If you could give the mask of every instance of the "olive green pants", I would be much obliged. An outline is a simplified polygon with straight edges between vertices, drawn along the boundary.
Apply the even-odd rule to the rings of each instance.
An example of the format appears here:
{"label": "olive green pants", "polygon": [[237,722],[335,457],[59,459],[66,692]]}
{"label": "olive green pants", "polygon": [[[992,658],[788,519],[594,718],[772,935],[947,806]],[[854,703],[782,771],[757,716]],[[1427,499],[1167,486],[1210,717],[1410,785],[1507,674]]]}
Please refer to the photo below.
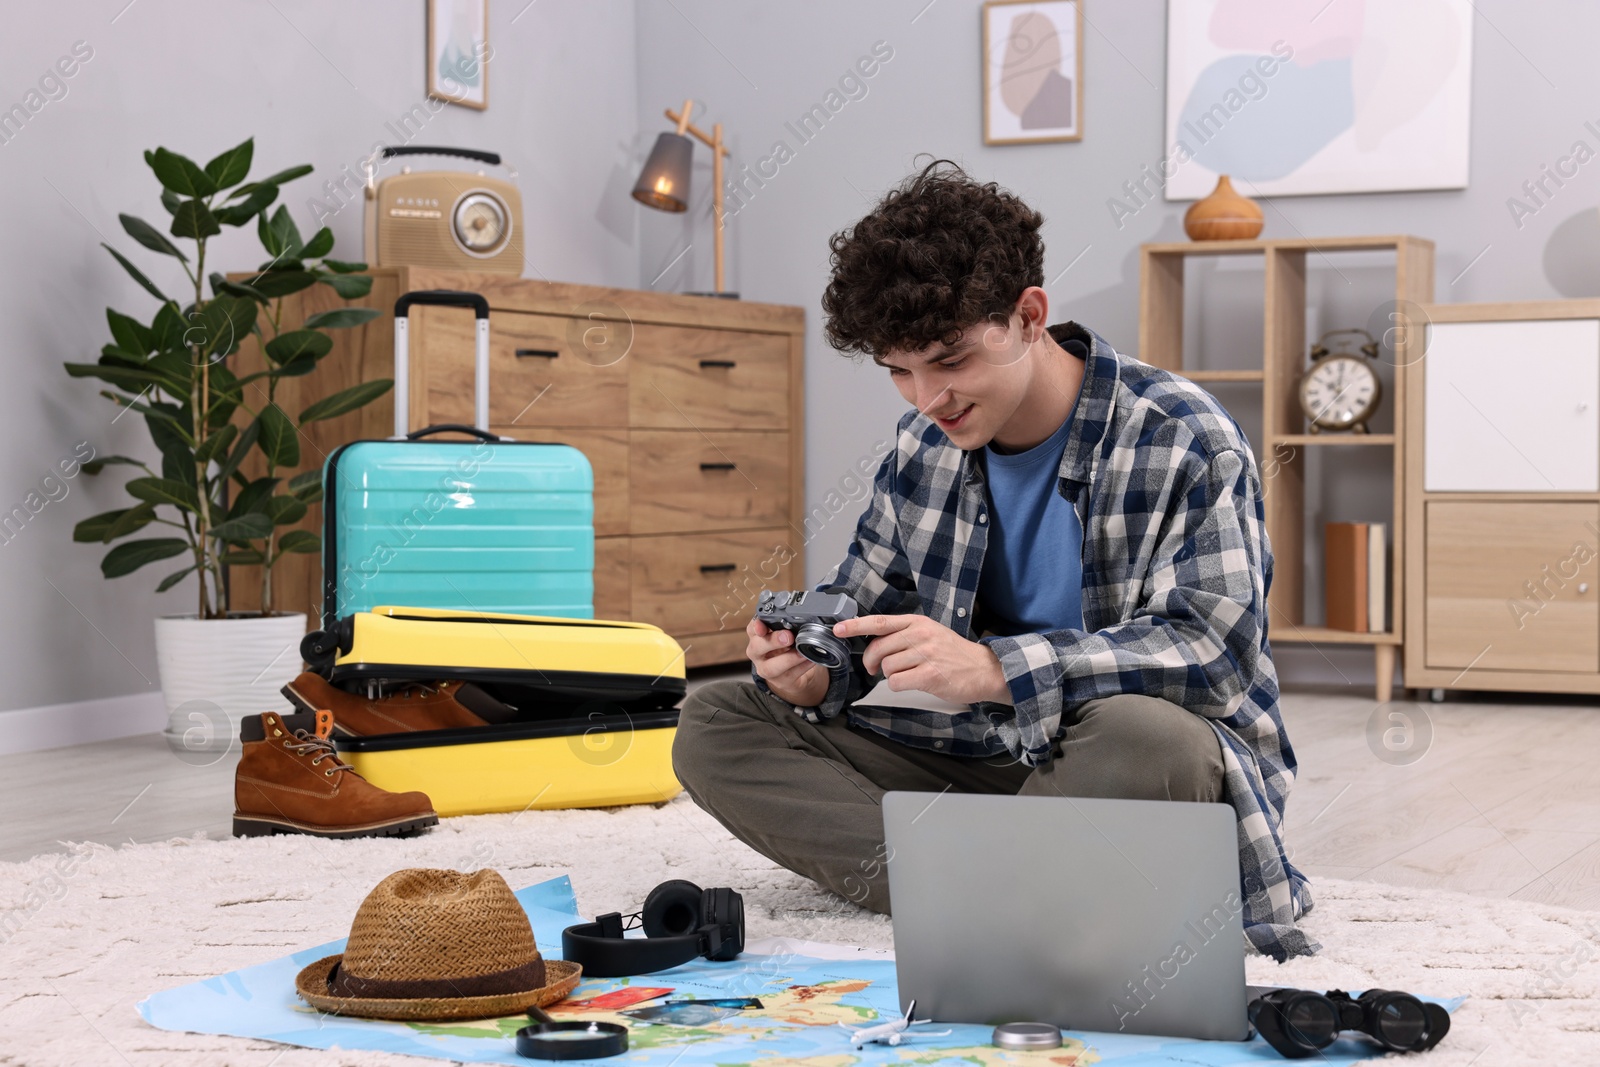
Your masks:
{"label": "olive green pants", "polygon": [[896,790],[1009,794],[1215,802],[1221,798],[1223,772],[1219,742],[1211,726],[1201,717],[1162,699],[1128,694],[1090,701],[1067,714],[1054,760],[1032,769],[1006,756],[974,759],[915,748],[849,724],[846,712],[818,724],[807,723],[785,701],[759,690],[751,681],[722,680],[697,688],[683,703],[673,753],[674,770],[690,797],[739,839],[781,865],[875,912],[890,912],[881,805],[884,792]]}

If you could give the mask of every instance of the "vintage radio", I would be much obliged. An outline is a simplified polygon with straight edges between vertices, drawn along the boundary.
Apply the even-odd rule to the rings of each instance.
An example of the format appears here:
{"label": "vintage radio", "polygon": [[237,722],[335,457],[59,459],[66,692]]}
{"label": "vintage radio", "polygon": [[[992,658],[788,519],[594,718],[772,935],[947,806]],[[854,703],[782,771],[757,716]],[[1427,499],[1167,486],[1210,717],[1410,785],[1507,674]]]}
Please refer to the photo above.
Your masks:
{"label": "vintage radio", "polygon": [[378,180],[377,171],[384,161],[398,156],[433,155],[461,157],[494,166],[504,166],[511,179],[517,175],[496,153],[443,147],[400,146],[380,148],[366,163],[364,238],[366,263],[374,267],[414,266],[522,275],[524,239],[521,200],[517,187],[510,181],[487,177],[482,171],[412,171],[408,165],[400,173]]}

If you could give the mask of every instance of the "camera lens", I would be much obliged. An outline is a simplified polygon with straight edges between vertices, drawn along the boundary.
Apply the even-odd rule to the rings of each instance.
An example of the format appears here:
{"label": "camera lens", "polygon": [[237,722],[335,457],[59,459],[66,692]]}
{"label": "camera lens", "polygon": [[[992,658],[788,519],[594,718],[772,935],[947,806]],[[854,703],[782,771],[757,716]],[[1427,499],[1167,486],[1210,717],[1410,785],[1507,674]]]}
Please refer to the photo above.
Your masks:
{"label": "camera lens", "polygon": [[809,623],[801,626],[796,633],[796,650],[808,659],[828,667],[830,671],[839,669],[846,664],[848,652],[841,639],[832,634],[830,628],[819,624]]}

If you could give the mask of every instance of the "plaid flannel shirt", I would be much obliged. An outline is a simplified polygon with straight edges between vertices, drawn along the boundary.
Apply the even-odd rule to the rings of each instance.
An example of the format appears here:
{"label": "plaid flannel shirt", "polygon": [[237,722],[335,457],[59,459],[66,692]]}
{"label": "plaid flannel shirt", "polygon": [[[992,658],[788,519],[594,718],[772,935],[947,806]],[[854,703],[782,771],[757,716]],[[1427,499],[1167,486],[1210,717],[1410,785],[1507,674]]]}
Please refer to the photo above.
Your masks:
{"label": "plaid flannel shirt", "polygon": [[[1266,596],[1272,571],[1259,471],[1241,429],[1215,399],[1192,382],[1119,353],[1095,332],[1070,321],[1048,328],[1058,343],[1075,337],[1089,349],[1079,399],[1059,469],[1059,490],[1074,504],[1083,528],[1082,601],[1085,629],[997,636],[984,631],[976,599],[986,543],[988,505],[978,456],[955,447],[932,420],[913,409],[899,420],[896,450],[885,457],[845,559],[815,588],[851,594],[864,614],[920,613],[990,647],[999,659],[1014,704],[977,703],[965,715],[848,705],[849,721],[912,746],[973,758],[1007,752],[1031,767],[1050,761],[1065,712],[1089,700],[1129,692],[1161,697],[1205,718],[1221,740],[1225,801],[1236,810],[1244,930],[1250,946],[1279,960],[1320,950],[1294,923],[1313,906],[1305,876],[1289,863],[1282,840],[1284,808],[1297,768],[1278,708],[1278,685],[1267,636]],[[858,663],[846,698],[856,702],[875,682]],[[755,685],[770,692],[752,668]]]}

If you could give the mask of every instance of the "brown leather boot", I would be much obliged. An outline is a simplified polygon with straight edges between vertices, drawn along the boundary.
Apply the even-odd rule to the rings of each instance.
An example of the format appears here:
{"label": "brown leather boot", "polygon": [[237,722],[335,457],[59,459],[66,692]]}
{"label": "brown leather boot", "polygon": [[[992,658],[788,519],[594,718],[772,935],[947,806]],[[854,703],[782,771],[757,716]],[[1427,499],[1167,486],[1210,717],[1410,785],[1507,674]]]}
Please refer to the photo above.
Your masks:
{"label": "brown leather boot", "polygon": [[242,756],[236,772],[234,836],[257,836],[278,833],[300,833],[333,838],[395,835],[435,825],[439,820],[427,795],[421,792],[391,793],[369,783],[339,758],[330,739],[334,716],[326,710],[286,715],[270,712],[241,720]]}
{"label": "brown leather boot", "polygon": [[486,720],[462,705],[455,697],[462,682],[456,681],[428,685],[419,682],[400,692],[374,699],[340,690],[315,673],[304,672],[282,689],[283,694],[301,711],[329,710],[333,712],[335,737],[367,736],[487,725]]}

